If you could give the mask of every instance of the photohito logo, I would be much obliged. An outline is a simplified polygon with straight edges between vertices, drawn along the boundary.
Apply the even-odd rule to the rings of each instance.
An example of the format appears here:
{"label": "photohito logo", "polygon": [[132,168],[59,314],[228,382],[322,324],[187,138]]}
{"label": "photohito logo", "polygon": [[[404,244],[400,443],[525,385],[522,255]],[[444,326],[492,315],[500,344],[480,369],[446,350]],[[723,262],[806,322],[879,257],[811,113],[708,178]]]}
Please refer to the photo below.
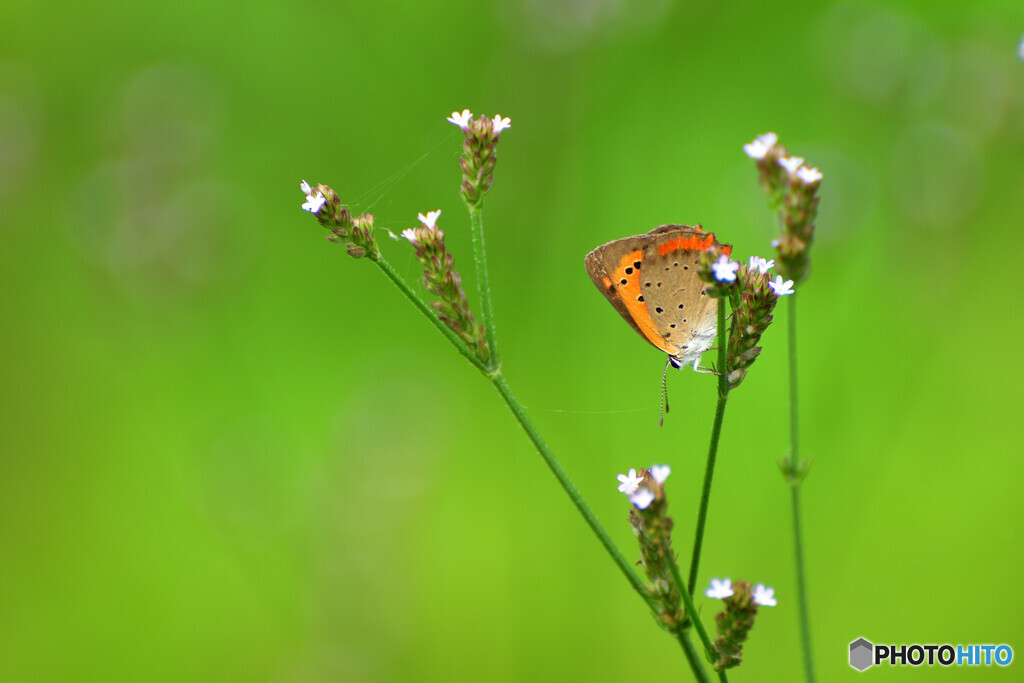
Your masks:
{"label": "photohito logo", "polygon": [[999,645],[983,644],[956,645],[946,644],[875,645],[864,638],[859,638],[849,644],[849,662],[851,667],[863,671],[876,664],[887,663],[891,666],[919,666],[923,664],[947,666],[1007,666],[1013,661],[1013,649],[1004,643]]}

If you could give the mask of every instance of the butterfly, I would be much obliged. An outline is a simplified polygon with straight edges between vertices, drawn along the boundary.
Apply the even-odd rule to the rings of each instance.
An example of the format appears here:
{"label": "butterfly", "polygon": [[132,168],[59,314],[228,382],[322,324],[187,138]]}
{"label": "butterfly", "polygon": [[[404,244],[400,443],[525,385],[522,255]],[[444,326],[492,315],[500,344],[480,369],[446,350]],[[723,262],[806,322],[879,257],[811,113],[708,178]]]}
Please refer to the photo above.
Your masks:
{"label": "butterfly", "polygon": [[615,240],[594,249],[585,258],[586,269],[594,284],[632,328],[653,346],[668,354],[668,362],[677,368],[690,365],[698,372],[701,355],[711,348],[716,336],[718,300],[706,294],[707,285],[698,277],[698,266],[702,253],[715,248],[726,254],[731,253],[731,245],[720,244],[712,233],[703,231],[701,226],[663,225],[645,234]]}

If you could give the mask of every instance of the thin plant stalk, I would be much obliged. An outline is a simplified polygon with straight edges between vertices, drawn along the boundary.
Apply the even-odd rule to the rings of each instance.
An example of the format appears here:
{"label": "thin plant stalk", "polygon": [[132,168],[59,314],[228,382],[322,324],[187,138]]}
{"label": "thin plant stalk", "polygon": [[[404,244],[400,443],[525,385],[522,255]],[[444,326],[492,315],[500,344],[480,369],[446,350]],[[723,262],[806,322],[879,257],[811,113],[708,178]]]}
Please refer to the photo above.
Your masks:
{"label": "thin plant stalk", "polygon": [[689,637],[688,631],[684,629],[673,631],[682,648],[696,679],[700,683],[711,683],[706,671],[700,662],[699,656],[692,642]]}
{"label": "thin plant stalk", "polygon": [[698,513],[687,590],[692,595],[695,590],[713,477],[718,446],[729,392],[726,351],[728,336],[725,325],[727,298],[722,296],[718,301],[718,396],[714,421],[712,430],[700,503]]}
{"label": "thin plant stalk", "polygon": [[485,375],[489,375],[491,370],[456,333],[441,320],[435,311],[420,298],[398,274],[387,260],[379,254],[371,252],[366,257],[374,262],[411,303],[426,316],[437,329],[446,337],[465,358]]}
{"label": "thin plant stalk", "polygon": [[[653,606],[653,601],[636,574],[600,524],[526,413],[523,407],[512,393],[502,374],[497,349],[483,235],[482,208],[478,205],[469,207],[473,237],[478,287],[481,299],[485,332],[490,354],[488,364],[494,369],[487,375],[549,468],[599,541],[626,577],[634,589],[649,606]],[[679,629],[675,633],[696,679],[701,683],[710,683],[705,670],[699,659],[685,630]],[[698,628],[706,649],[710,652],[710,642],[702,625],[698,623]],[[692,599],[686,594],[684,601],[690,614],[695,615]],[[677,583],[681,585],[675,563],[671,562]]]}
{"label": "thin plant stalk", "polygon": [[[495,364],[493,368],[482,362],[454,331],[450,329],[424,301],[417,296],[386,259],[378,254],[367,255],[415,307],[428,318],[441,333],[455,346],[457,350],[491,381],[545,462],[608,554],[620,569],[633,588],[649,607],[653,607],[653,600],[630,565],[618,549],[577,490],[509,387],[503,376],[495,358],[494,347],[489,344],[491,351],[490,360]],[[697,681],[701,683],[710,683],[708,676],[684,628],[675,633]],[[702,624],[696,619],[696,612],[689,594],[682,590],[681,579],[673,561],[673,571],[688,612],[695,623],[706,650],[710,652],[710,642]],[[488,338],[493,339],[492,327],[485,327]],[[719,672],[719,680],[725,683],[724,672]],[[476,225],[483,227],[477,211]],[[486,264],[485,255],[481,253],[482,263]],[[484,310],[492,310],[488,304]]]}
{"label": "thin plant stalk", "polygon": [[543,459],[599,541],[626,577],[634,589],[649,605],[653,604],[651,598],[633,569],[612,541],[571,481],[550,449],[526,414],[525,410],[512,393],[500,370],[490,375],[491,381]]}
{"label": "thin plant stalk", "polygon": [[610,538],[562,468],[560,464],[526,414],[524,409],[512,393],[500,371],[488,368],[452,330],[440,320],[434,311],[418,297],[385,259],[378,255],[369,256],[399,289],[452,343],[470,362],[489,378],[548,466],[603,546],[640,596],[651,606],[652,601],[635,572]]}
{"label": "thin plant stalk", "polygon": [[489,353],[487,376],[498,391],[532,443],[599,541],[626,577],[634,589],[649,605],[654,604],[639,578],[599,522],[527,415],[523,407],[512,393],[501,372],[497,347],[484,241],[481,204],[468,207],[472,232],[478,289],[481,302],[483,322]]}
{"label": "thin plant stalk", "polygon": [[[711,641],[699,617],[690,593],[684,586],[675,558],[670,558],[669,566],[675,583],[679,591],[688,616],[695,628],[709,658],[713,652]],[[690,643],[684,627],[675,631],[677,637],[682,645],[693,668],[694,661],[687,650],[687,646],[692,647],[692,643]],[[717,673],[721,683],[729,683],[725,673],[723,669]],[[695,675],[698,671],[694,667]]]}
{"label": "thin plant stalk", "polygon": [[[498,355],[483,236],[482,206],[469,206],[478,288],[489,355],[487,362],[481,360],[463,340],[439,318],[435,311],[413,292],[409,286],[380,254],[371,252],[368,256],[415,307],[455,346],[457,350],[491,381],[549,468],[608,554],[620,569],[633,588],[650,607],[654,608],[654,602],[637,575],[608,535],[575,487],[509,387],[502,374]],[[675,632],[696,679],[702,683],[711,683],[685,628]],[[696,618],[696,611],[690,596],[682,587],[682,580],[673,561],[672,570],[688,612],[695,624],[706,651],[710,652],[710,641],[701,623]],[[724,672],[719,672],[719,681],[725,681]],[[720,314],[720,327],[725,324]]]}
{"label": "thin plant stalk", "polygon": [[468,207],[470,218],[470,223],[476,270],[476,279],[487,345],[490,354],[487,363],[491,369],[500,368],[500,358],[497,345],[495,327],[491,297],[484,239],[482,215],[482,201],[477,205]]}
{"label": "thin plant stalk", "polygon": [[796,310],[795,297],[788,297],[788,356],[790,393],[790,448],[786,480],[790,484],[795,565],[799,616],[800,622],[803,663],[806,683],[813,683],[815,679],[812,653],[803,547],[800,501],[800,489],[803,479],[800,470],[799,452],[798,405]]}

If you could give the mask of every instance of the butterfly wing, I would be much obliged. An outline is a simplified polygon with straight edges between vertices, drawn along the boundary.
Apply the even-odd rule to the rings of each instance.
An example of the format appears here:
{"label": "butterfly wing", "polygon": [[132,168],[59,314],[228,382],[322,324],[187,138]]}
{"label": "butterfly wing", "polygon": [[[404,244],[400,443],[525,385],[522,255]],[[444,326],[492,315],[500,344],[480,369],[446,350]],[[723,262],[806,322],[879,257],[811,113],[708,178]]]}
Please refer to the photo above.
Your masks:
{"label": "butterfly wing", "polygon": [[585,266],[590,277],[594,284],[627,323],[642,337],[660,349],[660,338],[646,313],[640,314],[640,309],[644,309],[642,295],[639,289],[640,272],[645,251],[649,240],[647,235],[639,235],[612,241],[593,250],[585,257]]}
{"label": "butterfly wing", "polygon": [[612,241],[592,251],[585,260],[588,273],[596,286],[634,330],[654,346],[684,363],[695,362],[713,343],[717,318],[717,301],[704,293],[705,285],[697,275],[697,265],[703,252],[718,245],[728,254],[730,247],[719,244],[712,233],[705,233],[699,227],[664,225],[646,234]]}
{"label": "butterfly wing", "polygon": [[698,272],[700,259],[705,251],[719,246],[727,254],[732,248],[718,243],[713,234],[684,226],[667,226],[668,230],[659,230],[659,236],[648,245],[643,263],[646,267],[642,284],[648,313],[667,347],[675,348],[671,355],[681,366],[696,363],[713,344],[716,336],[718,300],[705,294],[709,285],[699,279]]}

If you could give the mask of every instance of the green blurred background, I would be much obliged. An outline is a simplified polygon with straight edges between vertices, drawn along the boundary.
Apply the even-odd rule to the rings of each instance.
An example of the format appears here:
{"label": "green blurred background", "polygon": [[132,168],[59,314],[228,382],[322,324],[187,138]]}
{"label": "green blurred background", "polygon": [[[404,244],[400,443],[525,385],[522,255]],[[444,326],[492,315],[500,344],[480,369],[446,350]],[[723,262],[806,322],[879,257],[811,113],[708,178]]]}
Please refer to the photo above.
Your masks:
{"label": "green blurred background", "polygon": [[[861,635],[879,643],[1009,643],[1023,656],[1021,338],[1017,255],[1024,246],[1024,65],[1017,53],[1024,21],[1021,2],[793,3],[590,0],[404,3],[184,2],[171,4],[7,2],[0,12],[0,339],[0,679],[15,681],[137,681],[686,680],[690,674],[674,641],[661,632],[581,521],[492,389],[368,262],[352,260],[300,208],[299,179],[332,184],[349,204],[397,232],[437,207],[458,267],[472,284],[468,220],[457,193],[460,132],[444,119],[454,109],[511,116],[485,217],[496,313],[506,377],[627,558],[637,554],[614,474],[656,462],[672,464],[668,487],[681,553],[688,556],[714,401],[714,380],[687,372],[670,375],[671,414],[657,429],[661,355],[630,331],[588,281],[582,256],[600,243],[670,222],[704,223],[743,254],[767,254],[775,226],[741,145],[768,129],[825,172],[813,274],[799,294],[804,450],[815,463],[804,490],[814,646],[821,681],[848,679],[847,644]],[[774,585],[780,604],[762,612],[733,681],[798,681],[799,665],[787,491],[775,466],[786,450],[784,337],[781,323],[764,335],[764,353],[728,407],[700,579],[726,575]],[[917,680],[1024,680],[1019,660],[1009,669],[916,669]],[[385,253],[410,282],[420,277],[411,249],[379,233]],[[700,598],[708,626],[717,604]]]}

